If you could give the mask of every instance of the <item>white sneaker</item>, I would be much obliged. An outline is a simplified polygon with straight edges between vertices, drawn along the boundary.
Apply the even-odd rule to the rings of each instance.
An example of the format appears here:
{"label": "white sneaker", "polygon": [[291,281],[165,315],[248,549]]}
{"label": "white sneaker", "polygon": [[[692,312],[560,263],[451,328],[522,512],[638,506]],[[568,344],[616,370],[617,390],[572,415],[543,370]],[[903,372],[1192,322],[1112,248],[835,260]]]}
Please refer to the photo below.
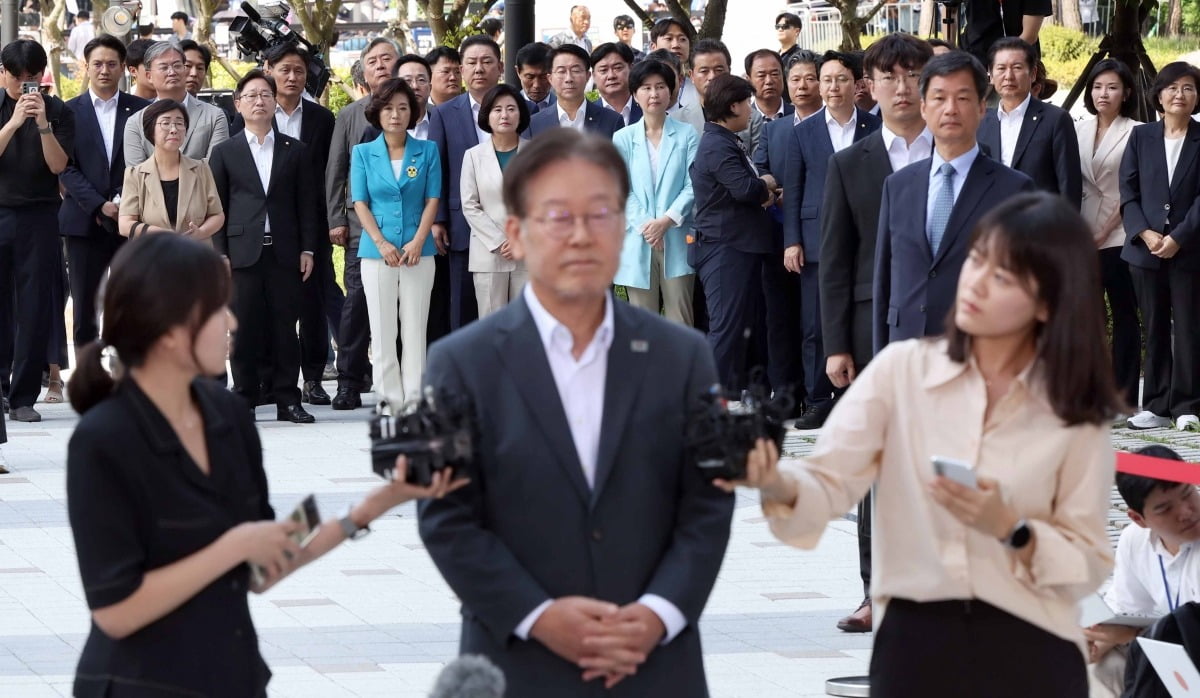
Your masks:
{"label": "white sneaker", "polygon": [[1200,417],[1188,414],[1190,415],[1183,415],[1178,418],[1175,425],[1177,430],[1182,431],[1200,431]]}
{"label": "white sneaker", "polygon": [[1149,411],[1142,411],[1127,420],[1127,424],[1130,429],[1143,429],[1164,428],[1173,426],[1172,420],[1167,417],[1161,417]]}

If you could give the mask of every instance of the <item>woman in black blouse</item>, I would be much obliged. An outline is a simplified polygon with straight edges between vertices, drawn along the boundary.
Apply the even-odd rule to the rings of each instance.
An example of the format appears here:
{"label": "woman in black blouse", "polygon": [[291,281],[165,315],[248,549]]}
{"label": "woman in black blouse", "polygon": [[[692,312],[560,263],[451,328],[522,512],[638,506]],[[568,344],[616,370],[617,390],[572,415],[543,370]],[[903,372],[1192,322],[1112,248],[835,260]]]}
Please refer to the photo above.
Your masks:
{"label": "woman in black blouse", "polygon": [[[172,234],[139,237],[115,255],[105,295],[103,337],[82,349],[68,394],[82,417],[69,443],[67,470],[68,510],[93,625],[77,669],[75,696],[265,696],[270,673],[260,655],[246,596],[247,591],[261,592],[297,568],[322,555],[396,505],[419,496],[439,496],[464,484],[442,475],[426,490],[403,483],[403,462],[398,460],[395,480],[372,491],[343,518],[327,520],[303,550],[290,540],[291,521],[277,522],[269,501],[259,439],[251,418],[238,398],[204,376],[222,373],[236,322],[227,307],[232,283],[221,257],[205,244]],[[101,352],[110,345],[124,368],[115,380],[101,366]],[[248,562],[265,568],[262,586],[251,584]]]}

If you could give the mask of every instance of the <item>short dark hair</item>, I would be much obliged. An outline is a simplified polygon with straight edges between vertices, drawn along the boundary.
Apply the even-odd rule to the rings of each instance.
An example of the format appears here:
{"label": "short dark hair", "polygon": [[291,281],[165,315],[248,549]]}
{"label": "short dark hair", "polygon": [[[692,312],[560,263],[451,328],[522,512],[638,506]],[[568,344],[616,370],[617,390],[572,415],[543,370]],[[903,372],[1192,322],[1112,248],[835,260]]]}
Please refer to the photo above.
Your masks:
{"label": "short dark hair", "polygon": [[568,128],[555,128],[538,135],[508,163],[503,180],[503,198],[507,211],[518,218],[524,218],[528,213],[525,197],[525,190],[528,183],[548,166],[565,161],[578,159],[592,164],[610,173],[618,185],[620,202],[626,201],[631,191],[627,165],[609,138],[602,137]]}
{"label": "short dark hair", "polygon": [[[200,53],[206,70],[211,66],[212,56],[211,50],[191,39],[186,39],[179,42],[179,47],[182,52],[191,51],[196,51]],[[186,52],[185,57],[186,60]]]}
{"label": "short dark hair", "polygon": [[460,56],[465,54],[468,48],[481,45],[489,48],[494,54],[498,60],[502,60],[502,52],[497,42],[490,37],[484,34],[475,34],[464,39],[459,48],[459,52]]}
{"label": "short dark hair", "polygon": [[753,63],[760,58],[773,58],[778,64],[782,72],[784,68],[783,60],[779,53],[770,49],[760,49],[752,52],[747,55],[744,60],[744,68],[747,75],[751,73]]}
{"label": "short dark hair", "polygon": [[100,34],[88,42],[83,49],[83,58],[85,61],[89,59],[92,52],[99,48],[105,48],[115,51],[118,55],[121,62],[125,63],[127,56],[127,50],[125,44],[117,38],[107,34]]}
{"label": "short dark hair", "polygon": [[479,23],[479,30],[484,34],[490,36],[495,36],[500,34],[503,29],[503,21],[494,17],[483,19],[483,21]]}
{"label": "short dark hair", "polygon": [[273,95],[277,93],[277,84],[273,77],[269,76],[261,69],[256,68],[249,71],[240,78],[236,84],[234,92],[234,96],[240,96],[247,84],[254,80],[262,80],[267,83]]}
{"label": "short dark hair", "polygon": [[172,21],[177,20],[182,20],[186,22],[190,22],[190,18],[188,14],[181,11],[173,12],[170,18]]}
{"label": "short dark hair", "polygon": [[692,50],[693,59],[697,55],[718,53],[724,56],[727,66],[732,69],[732,64],[731,55],[727,47],[722,41],[716,39],[706,38],[695,43]]}
{"label": "short dark hair", "polygon": [[672,25],[678,27],[688,38],[690,43],[695,41],[695,32],[694,27],[673,17],[664,17],[655,21],[650,30],[650,38],[651,44],[656,43],[659,38],[666,33]]}
{"label": "short dark hair", "polygon": [[[1100,272],[1090,225],[1063,197],[1045,192],[1018,194],[999,204],[983,217],[972,232],[969,249],[985,249],[1018,279],[1047,310],[1047,320],[1036,327],[1036,378],[1043,383],[1046,398],[1056,417],[1069,427],[1080,424],[1109,425],[1114,415],[1127,410],[1116,390],[1108,348],[1105,341],[1105,310],[1097,300],[1101,294]],[[949,358],[958,363],[966,362],[970,353],[971,335],[957,327],[953,306],[945,322]]]}
{"label": "short dark hair", "polygon": [[277,63],[287,56],[297,56],[305,65],[305,69],[307,73],[307,66],[310,55],[301,45],[290,43],[283,43],[269,48],[264,51],[264,63],[267,65],[273,65]]}
{"label": "short dark hair", "polygon": [[446,46],[437,46],[424,56],[425,60],[432,66],[437,64],[440,60],[445,59],[453,63],[461,64],[462,60],[459,51],[452,47]]}
{"label": "short dark hair", "polygon": [[896,65],[906,70],[921,70],[933,56],[932,46],[927,42],[909,34],[897,32],[885,36],[872,44],[865,52],[863,58],[863,65],[865,77],[872,77],[875,69],[889,73]]}
{"label": "short dark hair", "polygon": [[629,82],[630,93],[636,92],[647,79],[653,76],[662,77],[672,95],[677,87],[677,77],[673,68],[660,60],[645,60],[637,62],[630,71]]}
{"label": "short dark hair", "polygon": [[379,117],[382,110],[394,97],[398,93],[402,94],[408,99],[410,110],[410,121],[406,129],[414,129],[419,120],[419,106],[418,99],[415,93],[405,80],[398,78],[390,78],[378,86],[370,96],[370,100],[364,111],[364,115],[370,125],[382,131],[381,123]]}
{"label": "short dark hair", "polygon": [[933,48],[946,48],[952,50],[955,48],[948,41],[937,38],[930,38],[925,41]]}
{"label": "short dark hair", "polygon": [[432,78],[432,69],[430,63],[423,57],[419,55],[410,53],[402,56],[396,61],[396,72],[404,65],[410,63],[417,63],[424,67],[428,77]]}
{"label": "short dark hair", "polygon": [[801,19],[797,14],[789,12],[782,12],[776,16],[774,23],[778,25],[781,21],[785,21],[790,27],[797,29],[802,29],[803,24]]}
{"label": "short dark hair", "polygon": [[127,47],[126,62],[127,66],[132,67],[138,67],[142,66],[146,52],[155,42],[149,39],[138,39],[131,42]]}
{"label": "short dark hair", "polygon": [[989,71],[994,64],[996,55],[1001,51],[1010,50],[1020,51],[1024,53],[1027,68],[1031,71],[1036,71],[1038,64],[1037,50],[1030,44],[1018,37],[1004,37],[995,41],[989,49],[987,54]]}
{"label": "short dark hair", "polygon": [[551,68],[556,58],[561,55],[570,55],[580,60],[583,64],[585,68],[590,69],[591,65],[591,60],[589,55],[586,50],[574,44],[567,43],[551,49],[548,57],[547,68]]}
{"label": "short dark hair", "polygon": [[[1179,488],[1183,483],[1120,472],[1116,472],[1116,485],[1119,493],[1129,509],[1144,516],[1145,502],[1155,490],[1168,491]],[[1167,446],[1155,444],[1136,449],[1133,454],[1182,462],[1183,458],[1175,451]]]}
{"label": "short dark hair", "polygon": [[1083,100],[1086,110],[1095,116],[1097,112],[1091,92],[1091,85],[1103,74],[1107,72],[1114,72],[1122,83],[1124,89],[1129,90],[1129,96],[1123,96],[1119,112],[1121,116],[1132,118],[1136,112],[1137,104],[1136,93],[1137,87],[1131,71],[1123,62],[1113,59],[1104,59],[1095,66],[1086,78]]}
{"label": "short dark hair", "polygon": [[81,10],[75,15],[75,19],[90,20],[90,13],[86,10]]}
{"label": "short dark hair", "polygon": [[614,30],[619,30],[627,28],[636,28],[636,21],[630,16],[626,14],[616,15],[613,21],[613,26]]}
{"label": "short dark hair", "polygon": [[[1186,62],[1178,61],[1163,66],[1158,73],[1151,88],[1151,97],[1157,111],[1165,114],[1165,110],[1160,99],[1161,92],[1173,83],[1184,78],[1190,77],[1196,89],[1200,92],[1200,70]],[[1200,98],[1193,108],[1192,113],[1196,114],[1200,109]]]}
{"label": "short dark hair", "polygon": [[732,106],[749,98],[754,95],[754,88],[746,79],[728,73],[717,75],[708,85],[704,101],[703,111],[707,121],[719,121],[733,116]]}
{"label": "short dark hair", "polygon": [[591,53],[589,65],[594,68],[596,64],[605,58],[615,53],[628,65],[632,66],[635,57],[632,49],[626,44],[622,42],[606,42],[595,48]]}
{"label": "short dark hair", "polygon": [[682,73],[683,67],[678,56],[666,49],[656,49],[646,55],[646,60],[651,60],[666,64],[670,68],[678,73]]}
{"label": "short dark hair", "polygon": [[979,60],[969,53],[955,50],[948,53],[933,57],[924,67],[919,81],[919,91],[923,100],[926,95],[929,84],[933,77],[945,77],[958,72],[970,72],[977,94],[977,99],[982,100],[986,96],[988,88],[988,75]]}
{"label": "short dark hair", "polygon": [[799,49],[789,58],[785,67],[785,79],[792,69],[799,65],[810,64],[814,66],[819,73],[822,60],[820,56],[816,53],[807,49]]}
{"label": "short dark hair", "polygon": [[820,69],[825,65],[833,61],[839,62],[851,72],[855,80],[863,78],[862,61],[852,53],[833,50],[828,50],[823,54]]}
{"label": "short dark hair", "polygon": [[552,49],[549,45],[543,42],[533,42],[523,46],[518,51],[514,58],[518,72],[522,67],[532,65],[541,67],[547,71],[549,67],[549,56]]}
{"label": "short dark hair", "polygon": [[47,55],[43,47],[38,42],[27,39],[20,39],[6,44],[0,52],[0,63],[9,74],[20,76],[28,74],[35,74],[40,76],[45,70],[47,65]]}
{"label": "short dark hair", "polygon": [[507,96],[512,98],[516,102],[519,113],[519,123],[517,129],[517,133],[523,132],[528,128],[531,117],[525,97],[521,94],[520,90],[513,86],[502,83],[490,89],[482,99],[477,122],[480,129],[487,133],[492,133],[489,119],[489,115],[499,98]]}
{"label": "short dark hair", "polygon": [[146,38],[150,37],[154,34],[155,27],[153,23],[148,24],[140,25],[137,27],[139,37]]}
{"label": "short dark hair", "polygon": [[172,111],[181,111],[186,128],[190,126],[190,118],[186,108],[182,103],[168,99],[161,99],[152,103],[142,111],[142,127],[145,137],[151,144],[155,144],[155,123],[159,117]]}

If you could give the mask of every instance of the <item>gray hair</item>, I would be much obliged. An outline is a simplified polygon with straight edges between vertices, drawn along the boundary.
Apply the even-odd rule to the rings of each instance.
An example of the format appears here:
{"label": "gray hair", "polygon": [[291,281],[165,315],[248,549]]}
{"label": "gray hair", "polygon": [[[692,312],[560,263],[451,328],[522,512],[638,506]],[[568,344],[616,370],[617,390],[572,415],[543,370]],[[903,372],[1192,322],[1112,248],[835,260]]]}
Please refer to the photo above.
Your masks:
{"label": "gray hair", "polygon": [[150,47],[146,49],[143,59],[143,65],[148,67],[159,57],[170,52],[175,52],[180,55],[181,61],[185,58],[182,49],[177,40],[173,39],[166,41],[160,41],[153,43]]}
{"label": "gray hair", "polygon": [[390,38],[381,36],[373,39],[364,47],[360,53],[359,60],[365,60],[367,54],[380,44],[386,44],[390,46],[398,58],[402,53],[397,43]]}

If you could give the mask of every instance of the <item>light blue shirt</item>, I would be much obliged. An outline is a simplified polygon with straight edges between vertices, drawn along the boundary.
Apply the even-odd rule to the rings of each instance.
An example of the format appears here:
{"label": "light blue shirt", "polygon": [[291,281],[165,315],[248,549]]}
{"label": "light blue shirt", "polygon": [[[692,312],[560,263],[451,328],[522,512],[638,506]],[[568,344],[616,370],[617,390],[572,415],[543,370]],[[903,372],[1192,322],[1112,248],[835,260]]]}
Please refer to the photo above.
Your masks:
{"label": "light blue shirt", "polygon": [[[977,142],[970,150],[949,162],[956,172],[953,181],[953,197],[955,204],[962,190],[967,176],[980,151]],[[939,169],[946,162],[940,155],[935,148],[932,154],[932,160],[927,198],[926,221],[926,227],[932,219],[935,202],[942,185],[942,177],[939,173]]]}

